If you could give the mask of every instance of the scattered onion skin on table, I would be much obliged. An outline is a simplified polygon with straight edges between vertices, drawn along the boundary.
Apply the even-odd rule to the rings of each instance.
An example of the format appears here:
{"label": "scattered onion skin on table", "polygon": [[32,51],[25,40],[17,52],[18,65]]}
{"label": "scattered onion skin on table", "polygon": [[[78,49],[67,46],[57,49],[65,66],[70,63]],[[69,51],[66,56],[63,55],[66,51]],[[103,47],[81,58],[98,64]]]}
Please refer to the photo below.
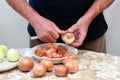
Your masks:
{"label": "scattered onion skin on table", "polygon": [[67,75],[67,69],[63,64],[59,64],[55,66],[55,70],[54,71],[56,76],[63,77]]}
{"label": "scattered onion skin on table", "polygon": [[21,71],[26,72],[30,71],[33,67],[34,66],[34,62],[32,58],[25,56],[23,57],[21,57],[18,63],[18,69]]}

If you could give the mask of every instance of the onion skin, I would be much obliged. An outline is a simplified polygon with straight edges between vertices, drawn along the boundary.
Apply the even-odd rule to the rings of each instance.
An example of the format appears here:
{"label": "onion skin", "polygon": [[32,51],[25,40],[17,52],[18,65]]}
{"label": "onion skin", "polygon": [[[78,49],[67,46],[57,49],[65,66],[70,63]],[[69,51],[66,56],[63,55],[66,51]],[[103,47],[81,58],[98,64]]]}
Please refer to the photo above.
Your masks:
{"label": "onion skin", "polygon": [[39,63],[35,65],[32,70],[34,75],[37,77],[44,76],[46,74],[46,70],[47,70],[45,65]]}
{"label": "onion skin", "polygon": [[22,57],[19,61],[18,66],[19,70],[23,71],[27,71],[26,72],[31,70],[33,68],[34,64],[33,60],[32,59],[32,58],[25,56],[26,57]]}
{"label": "onion skin", "polygon": [[74,33],[72,33],[66,32],[66,33],[61,35],[62,40],[67,44],[72,44],[70,43],[74,42],[75,38]]}
{"label": "onion skin", "polygon": [[74,73],[78,71],[78,67],[77,62],[76,60],[72,58],[68,58],[68,59],[63,60],[63,63],[67,69],[69,73]]}
{"label": "onion skin", "polygon": [[60,77],[66,76],[67,74],[67,70],[65,66],[61,64],[57,65],[55,67],[55,75],[59,76]]}
{"label": "onion skin", "polygon": [[52,70],[54,66],[53,62],[51,60],[45,59],[41,61],[41,64],[44,64],[46,66],[47,70],[48,71],[52,71]]}

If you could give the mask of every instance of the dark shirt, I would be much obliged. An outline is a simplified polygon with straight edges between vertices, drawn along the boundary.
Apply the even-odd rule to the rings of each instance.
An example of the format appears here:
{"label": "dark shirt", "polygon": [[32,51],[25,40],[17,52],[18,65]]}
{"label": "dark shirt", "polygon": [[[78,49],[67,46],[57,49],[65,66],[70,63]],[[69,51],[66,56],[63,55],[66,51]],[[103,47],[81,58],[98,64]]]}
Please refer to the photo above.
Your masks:
{"label": "dark shirt", "polygon": [[[29,0],[29,2],[31,6],[34,9],[41,15],[46,18],[54,22],[61,30],[65,30],[67,29],[77,22],[79,18],[81,18],[86,12],[90,7],[93,4],[94,0]],[[106,31],[108,27],[104,18],[103,13],[103,12],[101,13],[96,17],[95,18],[92,22],[89,27],[87,36],[85,40],[85,41],[89,41],[94,40],[98,38],[103,35]],[[28,31],[31,37],[32,36],[36,36],[36,34],[32,26],[29,23],[28,27]]]}

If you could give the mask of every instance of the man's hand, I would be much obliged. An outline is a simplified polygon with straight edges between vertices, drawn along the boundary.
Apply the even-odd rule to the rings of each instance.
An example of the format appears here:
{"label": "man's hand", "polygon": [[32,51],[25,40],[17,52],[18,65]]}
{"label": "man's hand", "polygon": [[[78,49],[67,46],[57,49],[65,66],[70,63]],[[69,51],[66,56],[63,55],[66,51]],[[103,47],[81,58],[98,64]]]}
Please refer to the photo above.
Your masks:
{"label": "man's hand", "polygon": [[35,31],[37,35],[42,42],[56,42],[56,41],[59,37],[59,33],[63,32],[51,21],[47,19],[43,18],[37,21],[32,23],[31,25],[34,26]]}
{"label": "man's hand", "polygon": [[67,30],[70,32],[74,32],[75,36],[75,40],[71,45],[75,47],[77,47],[81,46],[84,41],[84,39],[85,39],[87,34],[88,28],[93,19],[98,15],[111,4],[115,1],[113,0],[95,0],[94,2],[88,10],[82,17],[82,18],[79,19],[77,23],[72,26],[72,27]]}
{"label": "man's hand", "polygon": [[77,23],[72,26],[70,26],[72,27],[68,29],[68,32],[73,32],[75,36],[75,41],[71,44],[69,45],[76,47],[77,47],[81,46],[84,41],[84,40],[86,37],[88,29],[89,24],[83,19],[81,18]]}

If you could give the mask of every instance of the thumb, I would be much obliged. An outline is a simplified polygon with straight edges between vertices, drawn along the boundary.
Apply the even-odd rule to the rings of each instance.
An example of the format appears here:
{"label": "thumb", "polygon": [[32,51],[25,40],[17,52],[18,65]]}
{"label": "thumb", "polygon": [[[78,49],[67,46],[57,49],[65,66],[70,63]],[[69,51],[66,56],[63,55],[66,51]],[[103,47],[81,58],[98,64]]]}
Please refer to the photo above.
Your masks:
{"label": "thumb", "polygon": [[56,32],[59,32],[57,33],[62,34],[62,30],[60,30],[56,25],[54,28]]}
{"label": "thumb", "polygon": [[68,30],[68,32],[72,32],[70,33],[74,32],[74,28],[72,27],[71,26]]}
{"label": "thumb", "polygon": [[61,31],[59,28],[55,30],[60,34],[64,33],[62,31],[62,29]]}
{"label": "thumb", "polygon": [[72,26],[68,29],[69,30],[67,31],[72,33],[76,31],[77,30],[79,29],[74,25]]}

